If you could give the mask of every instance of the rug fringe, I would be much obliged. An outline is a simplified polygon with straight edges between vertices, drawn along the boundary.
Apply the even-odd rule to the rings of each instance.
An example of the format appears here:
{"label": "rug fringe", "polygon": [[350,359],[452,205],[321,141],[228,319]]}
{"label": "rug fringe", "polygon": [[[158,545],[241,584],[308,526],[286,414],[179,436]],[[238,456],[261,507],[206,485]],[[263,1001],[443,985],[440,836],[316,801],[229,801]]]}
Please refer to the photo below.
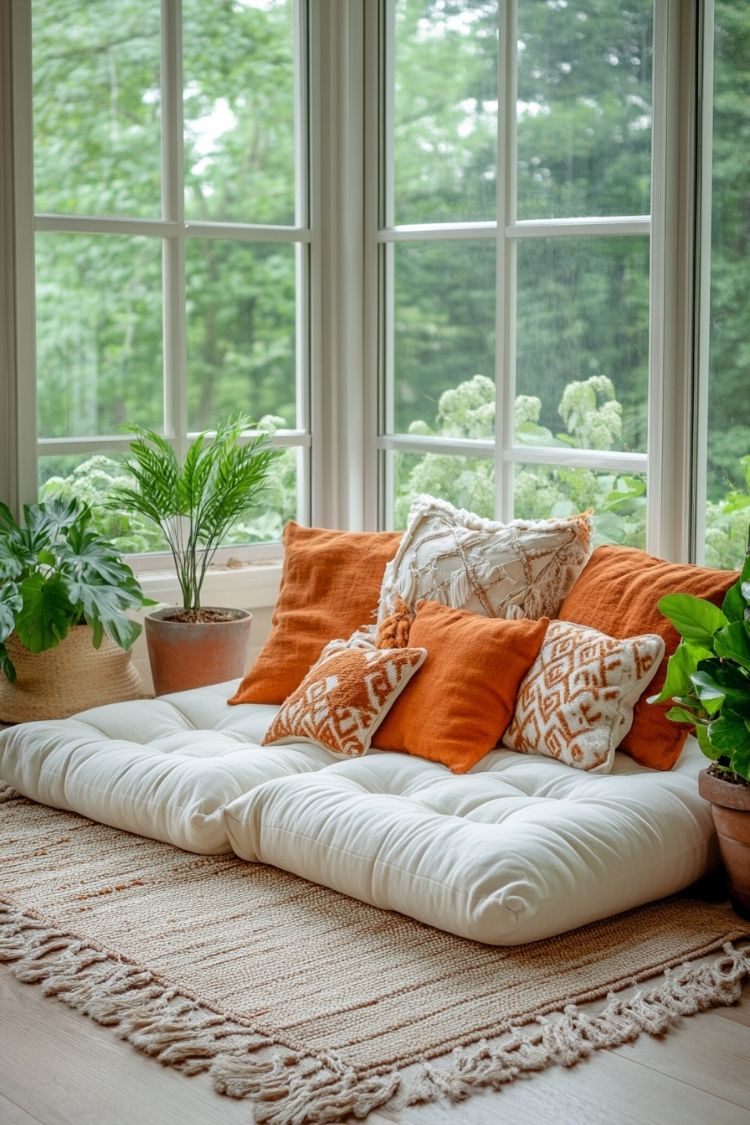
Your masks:
{"label": "rug fringe", "polygon": [[17,799],[22,796],[20,792],[8,784],[0,780],[0,803],[2,803]]}
{"label": "rug fringe", "polygon": [[483,1089],[498,1088],[519,1076],[555,1064],[570,1067],[595,1051],[633,1041],[642,1031],[660,1036],[683,1017],[716,1006],[737,1003],[744,979],[750,976],[750,947],[740,950],[727,943],[722,956],[712,964],[674,968],[658,986],[625,999],[611,993],[602,1012],[591,1015],[569,1003],[561,1013],[540,1018],[536,1026],[513,1029],[500,1044],[485,1042],[456,1050],[442,1063],[423,1062],[413,1071],[362,1074],[337,1055],[298,1052],[231,1018],[216,1012],[165,983],[152,972],[111,955],[19,908],[0,902],[0,957],[20,981],[39,984],[45,993],[86,1014],[146,1054],[189,1075],[207,1071],[217,1092],[231,1097],[252,1100],[258,1125],[320,1125],[342,1121],[352,1115],[360,1119],[391,1101],[395,1107],[445,1100],[460,1101]]}
{"label": "rug fringe", "polygon": [[596,1050],[617,1047],[636,1039],[642,1031],[654,1036],[662,1035],[683,1018],[713,1007],[734,1004],[740,999],[743,981],[750,976],[750,956],[747,950],[740,950],[727,943],[722,956],[712,964],[694,967],[688,963],[667,972],[664,981],[656,988],[638,992],[627,1000],[611,993],[602,1012],[591,1015],[569,1003],[560,1014],[540,1017],[538,1027],[531,1029],[516,1029],[497,1046],[483,1041],[471,1048],[459,1048],[452,1052],[449,1066],[423,1063],[405,1091],[402,1104],[421,1104],[444,1098],[457,1102],[482,1089],[498,1088],[524,1073],[541,1070],[551,1065],[573,1066]]}

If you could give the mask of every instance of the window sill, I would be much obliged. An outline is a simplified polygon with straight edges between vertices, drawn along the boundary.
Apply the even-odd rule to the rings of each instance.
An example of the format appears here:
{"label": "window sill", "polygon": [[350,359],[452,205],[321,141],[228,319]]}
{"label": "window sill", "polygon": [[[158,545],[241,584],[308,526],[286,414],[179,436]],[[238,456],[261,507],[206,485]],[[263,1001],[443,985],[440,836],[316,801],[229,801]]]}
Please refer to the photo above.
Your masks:
{"label": "window sill", "polygon": [[[211,566],[207,572],[202,591],[202,604],[252,610],[270,607],[275,604],[279,589],[282,566],[281,560],[258,563],[245,563],[235,566]],[[144,593],[156,601],[169,604],[179,604],[181,600],[180,590],[174,570],[142,572],[138,577]]]}

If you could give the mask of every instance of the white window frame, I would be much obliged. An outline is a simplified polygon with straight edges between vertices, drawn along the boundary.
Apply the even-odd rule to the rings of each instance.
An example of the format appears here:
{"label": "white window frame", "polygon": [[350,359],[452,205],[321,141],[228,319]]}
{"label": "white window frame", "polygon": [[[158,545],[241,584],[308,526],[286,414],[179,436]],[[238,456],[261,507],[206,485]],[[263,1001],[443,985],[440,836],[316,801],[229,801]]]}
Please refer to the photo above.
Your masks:
{"label": "white window frame", "polygon": [[[387,247],[428,236],[427,230],[386,228],[381,213],[383,162],[378,158],[382,124],[378,103],[379,76],[382,66],[382,5],[376,0],[311,0],[306,32],[309,44],[309,210],[305,244],[310,254],[309,295],[306,311],[310,343],[309,426],[287,436],[309,453],[311,501],[307,518],[319,526],[369,528],[387,525],[383,496],[384,464],[391,449],[489,454],[496,459],[499,512],[509,502],[503,482],[517,461],[561,464],[561,453],[513,446],[510,433],[502,432],[500,441],[473,444],[386,434],[380,395],[380,370],[388,362],[381,316]],[[704,480],[710,189],[710,53],[712,6],[709,0],[656,0],[654,39],[654,185],[650,220],[628,217],[633,234],[648,220],[651,239],[651,308],[647,547],[670,559],[701,561]],[[30,74],[16,45],[29,16],[29,0],[0,0],[0,324],[0,496],[15,508],[34,497],[36,414],[33,398],[33,271],[30,267],[34,228],[31,191]],[[519,239],[550,232],[547,226],[514,222],[506,195],[500,199],[505,223],[471,233],[495,239],[503,276]],[[499,286],[498,316],[504,359],[498,384],[499,407],[513,405],[512,322],[509,291]],[[571,453],[572,462],[616,469],[640,467],[639,455]],[[504,0],[500,8],[504,42],[510,44],[517,0]],[[504,99],[512,89],[514,60],[503,60]],[[581,233],[582,219],[565,224],[570,235]],[[504,152],[510,138],[501,134],[499,146]],[[451,236],[467,237],[460,223]],[[509,428],[510,412],[498,412]]]}
{"label": "white window frame", "polygon": [[[380,294],[380,314],[370,325],[369,401],[378,461],[379,516],[381,525],[392,526],[393,483],[390,468],[393,452],[491,457],[495,460],[496,518],[509,520],[513,513],[513,471],[516,464],[571,466],[643,474],[648,482],[647,549],[668,558],[687,558],[694,539],[695,498],[688,472],[693,411],[692,316],[694,150],[685,145],[695,114],[694,33],[695,7],[676,0],[654,0],[653,50],[652,206],[650,215],[575,218],[556,220],[518,220],[516,216],[515,151],[516,61],[518,0],[501,0],[499,7],[499,59],[497,181],[498,222],[462,222],[405,226],[394,224],[390,124],[393,112],[393,53],[392,0],[382,0],[379,12],[369,12],[368,42],[379,45],[377,61],[372,63],[385,92],[379,105],[376,80],[368,87],[370,158],[379,168],[379,201],[372,191],[367,216],[374,232],[368,243],[371,292]],[[552,236],[559,238],[613,235],[650,237],[650,310],[648,452],[565,450],[516,444],[513,432],[515,389],[515,258],[519,240]],[[497,277],[495,386],[497,427],[495,440],[466,440],[396,433],[392,424],[394,371],[392,320],[393,249],[397,244],[434,240],[495,240]]]}
{"label": "white window frame", "polygon": [[[317,233],[311,197],[310,161],[311,77],[308,72],[308,1],[295,0],[296,86],[296,210],[294,226],[187,221],[184,210],[183,113],[181,39],[182,0],[161,0],[162,218],[158,220],[36,213],[32,211],[33,187],[31,3],[17,0],[2,11],[10,27],[8,42],[12,44],[12,128],[15,268],[14,367],[26,377],[2,380],[5,387],[13,387],[17,439],[12,497],[17,508],[37,498],[37,456],[66,454],[127,453],[128,434],[54,439],[37,437],[34,236],[39,232],[142,236],[162,241],[164,433],[180,458],[196,433],[188,428],[185,277],[187,241],[200,238],[256,244],[270,241],[295,247],[297,285],[296,334],[297,427],[277,430],[271,440],[274,447],[298,449],[298,520],[310,522],[312,423],[311,386],[312,321],[320,302],[312,296],[312,252]],[[280,544],[260,544],[221,548],[215,560],[219,565],[231,556],[251,562],[280,557]],[[131,557],[139,571],[164,568],[169,556],[154,554]]]}

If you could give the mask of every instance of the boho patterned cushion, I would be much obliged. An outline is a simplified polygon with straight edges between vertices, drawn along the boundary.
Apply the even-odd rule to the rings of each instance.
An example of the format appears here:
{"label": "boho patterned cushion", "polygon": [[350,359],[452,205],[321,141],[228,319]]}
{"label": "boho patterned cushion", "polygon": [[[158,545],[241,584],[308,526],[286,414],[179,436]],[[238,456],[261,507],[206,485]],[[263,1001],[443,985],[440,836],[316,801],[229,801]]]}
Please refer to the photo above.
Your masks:
{"label": "boho patterned cushion", "polygon": [[616,748],[632,726],[634,705],[660,666],[665,644],[659,635],[651,634],[617,640],[594,629],[562,621],[551,621],[539,655],[520,686],[513,719],[502,741],[506,748],[525,753],[537,753],[556,758],[575,768],[598,772],[610,772]]}
{"label": "boho patterned cushion", "polygon": [[393,703],[426,658],[426,650],[422,648],[374,649],[364,636],[357,642],[338,640],[329,643],[297,689],[287,698],[263,739],[263,745],[300,741],[314,743],[328,750],[351,756],[363,755],[369,748],[375,731]]}
{"label": "boho patterned cushion", "polygon": [[556,616],[562,601],[589,557],[590,521],[587,514],[567,518],[533,521],[517,521],[507,524],[486,520],[431,496],[419,496],[412,505],[407,528],[394,558],[386,565],[378,610],[379,623],[394,612],[400,597],[412,610],[419,599],[428,599],[488,617],[512,619]]}

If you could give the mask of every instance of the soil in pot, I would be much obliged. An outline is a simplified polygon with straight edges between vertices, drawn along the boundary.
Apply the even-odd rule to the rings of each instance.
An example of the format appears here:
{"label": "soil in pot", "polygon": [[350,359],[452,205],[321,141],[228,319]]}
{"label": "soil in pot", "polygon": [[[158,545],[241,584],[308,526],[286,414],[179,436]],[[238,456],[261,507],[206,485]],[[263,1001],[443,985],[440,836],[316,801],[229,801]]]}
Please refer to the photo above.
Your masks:
{"label": "soil in pot", "polygon": [[216,607],[202,607],[200,611],[192,612],[170,607],[146,614],[145,631],[155,693],[159,695],[231,680],[243,675],[246,669],[252,615],[246,611]]}
{"label": "soil in pot", "polygon": [[716,770],[713,766],[699,774],[699,791],[704,798],[711,802],[714,822],[718,836],[721,854],[728,877],[730,899],[736,912],[744,918],[750,918],[750,784],[732,774]]}

